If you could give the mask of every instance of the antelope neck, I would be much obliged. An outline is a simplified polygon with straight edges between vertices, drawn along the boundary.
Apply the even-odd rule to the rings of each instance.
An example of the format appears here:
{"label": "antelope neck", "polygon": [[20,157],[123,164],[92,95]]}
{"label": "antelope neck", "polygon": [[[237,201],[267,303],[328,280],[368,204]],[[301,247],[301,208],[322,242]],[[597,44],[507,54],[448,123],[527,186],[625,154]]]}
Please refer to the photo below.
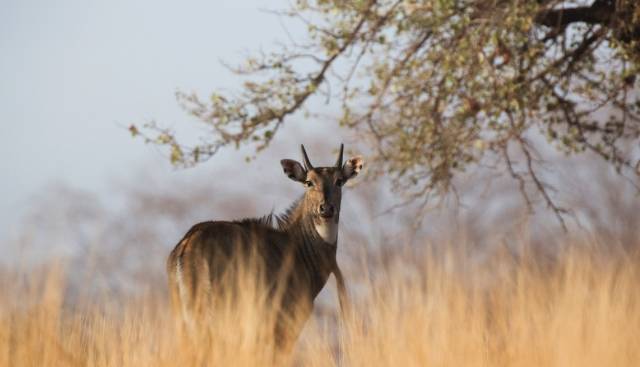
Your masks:
{"label": "antelope neck", "polygon": [[326,219],[321,219],[320,223],[313,222],[314,228],[317,234],[327,243],[331,244],[335,244],[337,241],[338,228],[338,224],[336,220],[333,216],[332,218]]}

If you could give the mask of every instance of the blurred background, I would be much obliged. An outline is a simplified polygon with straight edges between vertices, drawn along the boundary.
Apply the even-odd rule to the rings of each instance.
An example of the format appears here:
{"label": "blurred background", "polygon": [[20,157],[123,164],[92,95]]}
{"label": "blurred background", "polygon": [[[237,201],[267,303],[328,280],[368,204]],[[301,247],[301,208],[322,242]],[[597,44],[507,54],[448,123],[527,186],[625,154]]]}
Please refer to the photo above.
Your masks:
{"label": "blurred background", "polygon": [[[171,126],[181,126],[185,135],[200,133],[187,124],[192,120],[176,102],[175,91],[206,92],[212,87],[237,88],[239,81],[221,62],[239,63],[249,50],[268,46],[286,37],[281,19],[265,10],[286,6],[286,2],[237,1],[231,2],[138,2],[118,1],[109,3],[70,1],[56,4],[37,1],[8,1],[0,15],[0,46],[3,56],[0,60],[1,169],[6,173],[0,185],[0,245],[3,255],[0,266],[5,269],[26,268],[59,260],[70,261],[77,270],[70,281],[113,291],[138,290],[142,287],[164,289],[164,262],[169,252],[191,225],[203,220],[240,218],[282,211],[302,193],[302,189],[282,175],[279,160],[285,157],[299,159],[299,143],[306,143],[317,164],[333,162],[335,150],[343,136],[335,136],[335,126],[327,126],[326,121],[311,121],[302,129],[288,131],[279,142],[248,164],[245,159],[253,150],[226,150],[202,165],[186,169],[172,167],[164,151],[132,138],[128,126],[157,119]],[[288,32],[296,32],[296,24],[289,25]]]}
{"label": "blurred background", "polygon": [[[169,2],[135,1],[88,2],[84,1],[45,2],[9,0],[0,13],[0,170],[5,173],[0,183],[0,247],[3,254],[0,269],[37,267],[57,259],[74,265],[69,287],[81,284],[94,290],[126,293],[154,289],[164,292],[164,262],[169,252],[191,225],[204,220],[241,218],[281,212],[302,193],[302,188],[283,176],[278,162],[282,158],[299,158],[299,143],[304,143],[314,164],[327,165],[334,161],[338,146],[343,141],[350,153],[368,154],[367,146],[354,131],[341,128],[330,114],[339,108],[319,98],[309,103],[326,114],[309,116],[302,112],[290,116],[287,124],[267,149],[248,162],[246,158],[255,154],[252,147],[223,149],[208,161],[187,169],[172,166],[165,150],[132,137],[128,126],[156,120],[190,138],[207,133],[176,102],[175,91],[209,93],[211,89],[232,90],[241,86],[240,80],[221,63],[239,64],[249,52],[269,49],[306,30],[305,24],[286,21],[266,10],[287,8],[288,2],[244,0],[230,2],[198,1]],[[385,261],[407,251],[438,253],[443,247],[462,247],[479,263],[504,250],[516,256],[526,248],[551,259],[569,235],[612,245],[612,251],[631,251],[637,242],[640,207],[636,192],[637,178],[622,180],[613,169],[590,154],[570,158],[549,149],[541,149],[545,160],[554,164],[542,173],[546,181],[563,188],[554,198],[572,210],[567,219],[568,232],[564,231],[553,212],[538,197],[531,210],[524,203],[517,181],[481,167],[456,177],[456,194],[423,211],[412,204],[396,207],[403,200],[385,177],[362,176],[346,191],[341,218],[339,258],[348,277],[357,277],[362,266],[385,266]]]}

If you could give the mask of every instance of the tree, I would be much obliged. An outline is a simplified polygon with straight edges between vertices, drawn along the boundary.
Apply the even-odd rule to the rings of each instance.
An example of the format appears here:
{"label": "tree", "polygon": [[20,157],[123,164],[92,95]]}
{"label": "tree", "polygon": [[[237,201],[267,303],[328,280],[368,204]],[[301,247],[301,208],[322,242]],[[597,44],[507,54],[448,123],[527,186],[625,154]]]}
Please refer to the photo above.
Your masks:
{"label": "tree", "polygon": [[[340,124],[366,134],[371,147],[377,173],[389,173],[398,188],[412,198],[426,198],[452,190],[452,177],[472,166],[488,161],[517,181],[529,206],[531,192],[537,192],[562,221],[563,209],[554,202],[536,169],[538,156],[531,142],[532,131],[546,137],[551,146],[567,154],[592,152],[609,162],[621,175],[637,170],[629,145],[637,143],[640,132],[640,101],[637,91],[640,62],[640,8],[635,0],[562,1],[558,0],[463,0],[383,1],[297,0],[291,9],[279,14],[303,20],[308,28],[308,43],[299,44],[292,41],[277,51],[248,58],[243,66],[232,69],[240,75],[256,78],[245,82],[244,87],[237,95],[212,94],[208,101],[192,94],[177,94],[183,108],[214,131],[195,147],[182,146],[171,131],[149,123],[143,133],[147,140],[170,146],[173,163],[192,165],[214,155],[221,147],[253,144],[258,151],[269,145],[289,115],[305,107],[311,95],[338,97],[342,108]],[[141,133],[132,125],[132,133]]]}

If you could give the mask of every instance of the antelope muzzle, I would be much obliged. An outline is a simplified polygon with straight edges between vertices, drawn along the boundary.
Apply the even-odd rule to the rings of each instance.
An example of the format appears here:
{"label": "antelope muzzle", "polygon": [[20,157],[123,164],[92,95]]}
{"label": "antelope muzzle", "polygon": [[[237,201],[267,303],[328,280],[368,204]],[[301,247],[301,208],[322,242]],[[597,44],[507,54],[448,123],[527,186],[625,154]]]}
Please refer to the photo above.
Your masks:
{"label": "antelope muzzle", "polygon": [[328,219],[332,218],[335,214],[335,206],[329,203],[324,203],[319,205],[319,212],[320,216],[326,219]]}

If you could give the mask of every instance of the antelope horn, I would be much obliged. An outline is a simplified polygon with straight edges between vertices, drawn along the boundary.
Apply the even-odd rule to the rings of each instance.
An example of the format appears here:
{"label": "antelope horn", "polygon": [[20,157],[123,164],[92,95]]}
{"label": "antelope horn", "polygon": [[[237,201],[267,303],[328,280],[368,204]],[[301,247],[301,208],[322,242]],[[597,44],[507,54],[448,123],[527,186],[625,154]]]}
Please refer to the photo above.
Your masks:
{"label": "antelope horn", "polygon": [[309,159],[305,150],[304,145],[301,144],[301,148],[302,152],[304,165],[306,170],[309,171],[309,170],[313,170],[313,167]]}
{"label": "antelope horn", "polygon": [[344,147],[342,143],[341,142],[340,150],[336,164],[337,169],[342,167],[343,155],[343,147]]}

